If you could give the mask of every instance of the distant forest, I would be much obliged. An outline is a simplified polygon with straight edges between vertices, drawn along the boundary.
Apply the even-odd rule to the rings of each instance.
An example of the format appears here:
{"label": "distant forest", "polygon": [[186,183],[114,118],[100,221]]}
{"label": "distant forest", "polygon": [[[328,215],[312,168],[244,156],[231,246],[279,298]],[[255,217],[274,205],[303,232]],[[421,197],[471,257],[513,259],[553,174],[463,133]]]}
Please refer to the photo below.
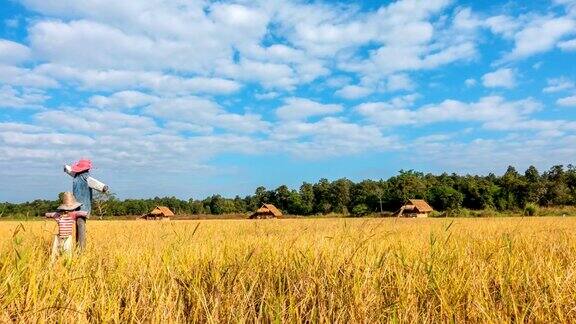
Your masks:
{"label": "distant forest", "polygon": [[[264,187],[258,187],[254,194],[244,197],[226,198],[217,194],[201,200],[193,199],[183,200],[172,197],[145,199],[131,199],[119,200],[113,194],[103,195],[96,195],[93,207],[93,216],[107,217],[129,215],[139,215],[149,212],[155,205],[165,205],[180,215],[211,214],[242,214],[254,211],[263,203],[272,203],[287,214],[300,215],[314,215],[335,213],[356,216],[375,213],[395,211],[410,198],[425,198],[435,210],[449,213],[463,209],[471,210],[519,211],[541,207],[576,205],[576,167],[572,165],[567,166],[557,165],[542,174],[532,165],[522,174],[510,165],[502,177],[491,174],[483,176],[449,174],[433,175],[410,170],[404,171],[386,180],[364,180],[356,183],[345,178],[332,181],[321,179],[316,183],[303,183],[298,190],[291,189],[284,185],[270,191]],[[37,200],[29,202],[16,204],[12,203],[0,203],[0,217],[18,217],[23,218],[41,216],[46,212],[55,210],[58,205],[58,201]]]}

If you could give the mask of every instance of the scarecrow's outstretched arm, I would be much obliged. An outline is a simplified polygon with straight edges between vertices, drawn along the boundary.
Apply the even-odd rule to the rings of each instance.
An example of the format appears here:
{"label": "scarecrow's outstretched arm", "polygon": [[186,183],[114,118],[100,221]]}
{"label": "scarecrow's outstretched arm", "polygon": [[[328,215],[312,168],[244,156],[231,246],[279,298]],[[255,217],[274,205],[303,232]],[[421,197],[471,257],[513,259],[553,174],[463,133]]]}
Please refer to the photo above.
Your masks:
{"label": "scarecrow's outstretched arm", "polygon": [[60,215],[58,213],[54,212],[48,212],[50,213],[45,213],[45,217],[48,218],[56,218]]}
{"label": "scarecrow's outstretched arm", "polygon": [[90,177],[87,178],[88,186],[93,189],[102,192],[107,192],[108,190],[108,186],[105,184],[94,178],[90,176]]}
{"label": "scarecrow's outstretched arm", "polygon": [[75,173],[74,173],[69,165],[64,165],[64,172],[68,174],[69,176],[74,177]]}

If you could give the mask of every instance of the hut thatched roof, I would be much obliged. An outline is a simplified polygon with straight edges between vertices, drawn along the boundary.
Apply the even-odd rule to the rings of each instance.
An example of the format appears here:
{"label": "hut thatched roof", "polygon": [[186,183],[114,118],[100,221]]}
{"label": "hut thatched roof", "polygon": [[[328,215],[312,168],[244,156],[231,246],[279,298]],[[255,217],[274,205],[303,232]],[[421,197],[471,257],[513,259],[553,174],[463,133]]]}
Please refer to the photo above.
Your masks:
{"label": "hut thatched roof", "polygon": [[425,200],[421,199],[409,199],[410,205],[413,205],[419,212],[426,213],[431,212],[434,210],[433,209]]}
{"label": "hut thatched roof", "polygon": [[161,215],[167,217],[174,216],[174,214],[168,207],[162,206],[157,206],[149,213],[152,215],[156,215],[160,216]]}
{"label": "hut thatched roof", "polygon": [[255,213],[255,215],[260,214],[271,214],[276,217],[278,217],[282,216],[282,212],[275,207],[274,205],[270,204],[263,204]]}

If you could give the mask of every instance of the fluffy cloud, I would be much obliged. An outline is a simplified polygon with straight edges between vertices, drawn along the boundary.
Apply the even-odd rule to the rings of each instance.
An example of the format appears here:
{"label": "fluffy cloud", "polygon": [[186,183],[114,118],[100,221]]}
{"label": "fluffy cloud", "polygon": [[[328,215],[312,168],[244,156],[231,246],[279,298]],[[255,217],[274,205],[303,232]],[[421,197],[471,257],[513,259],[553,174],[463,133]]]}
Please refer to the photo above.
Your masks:
{"label": "fluffy cloud", "polygon": [[206,134],[209,134],[213,132],[214,128],[210,126],[194,124],[186,122],[173,121],[169,121],[164,124],[166,131],[187,132]]}
{"label": "fluffy cloud", "polygon": [[0,122],[0,132],[4,132],[11,131],[25,133],[32,133],[39,132],[43,131],[43,128],[38,126],[27,124],[22,123],[4,122]]}
{"label": "fluffy cloud", "polygon": [[205,98],[190,96],[185,97],[165,98],[160,98],[150,105],[145,108],[144,113],[154,117],[164,119],[170,121],[186,122],[196,126],[211,126],[209,127],[224,129],[231,132],[249,133],[262,132],[266,132],[269,127],[269,123],[261,119],[261,116],[254,114],[240,114],[230,113],[225,110],[218,104],[211,100]]}
{"label": "fluffy cloud", "polygon": [[373,92],[373,90],[366,87],[359,86],[355,85],[349,85],[342,88],[335,92],[336,95],[347,99],[357,99],[365,97],[369,95]]}
{"label": "fluffy cloud", "polygon": [[256,61],[247,59],[243,59],[239,64],[234,64],[227,61],[217,67],[217,71],[223,75],[229,77],[246,81],[259,82],[266,88],[282,88],[293,89],[298,83],[298,78],[293,69],[288,64],[269,63]]}
{"label": "fluffy cloud", "polygon": [[49,97],[42,92],[43,91],[32,89],[23,89],[19,90],[14,88],[10,86],[2,86],[0,89],[0,110],[3,108],[20,108],[37,109],[42,108],[42,103]]}
{"label": "fluffy cloud", "polygon": [[556,103],[560,106],[569,107],[576,107],[576,96],[570,96],[568,97],[563,97],[565,98],[558,99]]}
{"label": "fluffy cloud", "polygon": [[569,90],[574,88],[574,83],[570,80],[564,77],[562,77],[558,78],[548,79],[547,82],[548,86],[543,89],[543,92],[547,93],[551,93],[564,91]]}
{"label": "fluffy cloud", "polygon": [[427,105],[416,110],[405,108],[412,103],[399,101],[365,103],[357,106],[355,110],[373,124],[386,127],[404,125],[422,125],[443,122],[462,122],[473,121],[483,123],[485,126],[494,128],[496,124],[511,124],[518,123],[527,118],[525,117],[536,111],[540,108],[540,104],[531,99],[508,102],[502,97],[493,96],[481,98],[478,102],[470,103],[466,103],[455,100],[446,100],[436,105]]}
{"label": "fluffy cloud", "polygon": [[54,130],[59,130],[70,131],[89,134],[116,134],[129,135],[153,133],[159,130],[155,121],[148,117],[134,115],[111,111],[104,111],[93,109],[70,109],[66,110],[52,110],[39,113],[35,115],[35,119],[41,124]]}
{"label": "fluffy cloud", "polygon": [[159,93],[169,93],[182,94],[197,93],[220,94],[228,94],[236,92],[240,87],[239,83],[231,80],[220,78],[196,77],[184,77],[152,71],[108,70],[86,69],[80,69],[62,65],[49,63],[41,65],[36,68],[35,72],[47,77],[61,80],[63,82],[89,90],[99,90],[112,91],[126,89],[131,89],[150,90]]}
{"label": "fluffy cloud", "polygon": [[[183,5],[157,2],[119,5],[108,1],[81,3],[51,0],[47,1],[25,0],[25,5],[32,10],[62,19],[37,19],[29,28],[30,43],[38,58],[52,62],[42,69],[53,77],[77,81],[86,89],[127,90],[123,86],[130,83],[129,89],[201,93],[230,93],[238,90],[239,84],[225,78],[259,84],[263,87],[290,90],[332,73],[328,66],[336,65],[345,70],[375,80],[370,84],[351,85],[337,94],[346,98],[358,98],[376,90],[394,91],[414,88],[408,75],[396,73],[435,68],[461,60],[470,60],[476,56],[476,34],[482,20],[476,17],[466,8],[457,8],[451,13],[449,0],[432,0],[425,4],[415,0],[402,0],[385,5],[374,11],[362,12],[355,6],[292,2],[255,2],[250,5],[223,3],[190,3]],[[178,77],[178,72],[198,74],[188,78]],[[368,57],[358,55],[368,48]],[[388,84],[380,85],[378,79],[385,79]],[[277,44],[268,39],[280,40]],[[497,26],[497,18],[491,24]]]}
{"label": "fluffy cloud", "polygon": [[270,92],[261,93],[257,93],[254,95],[257,100],[270,100],[276,98],[281,95],[277,92],[273,91],[268,91]]}
{"label": "fluffy cloud", "polygon": [[558,47],[565,51],[576,51],[576,39],[566,41],[558,43]]}
{"label": "fluffy cloud", "polygon": [[5,84],[15,86],[20,86],[40,88],[56,88],[59,84],[56,80],[52,78],[37,72],[36,69],[32,69],[22,68],[14,66],[0,64],[0,84]]}
{"label": "fluffy cloud", "polygon": [[[531,165],[544,166],[549,166],[553,164],[567,164],[572,163],[573,157],[576,153],[576,136],[565,136],[556,138],[505,136],[497,139],[479,137],[469,141],[431,141],[427,143],[419,143],[418,147],[421,154],[417,156],[407,155],[410,162],[420,162],[413,160],[420,159],[421,155],[431,156],[430,163],[443,169],[456,169],[465,173],[492,172],[505,169],[507,165],[513,165],[520,169],[524,169]],[[545,152],[541,154],[534,154],[534,152]],[[554,157],[551,161],[550,156]]]}
{"label": "fluffy cloud", "polygon": [[576,23],[573,19],[566,17],[557,17],[553,18],[545,16],[533,18],[530,23],[514,35],[515,46],[511,53],[506,58],[513,59],[523,58],[535,54],[547,51],[554,47],[564,36],[575,33],[576,27]]}
{"label": "fluffy cloud", "polygon": [[392,149],[399,146],[398,140],[393,137],[385,137],[376,126],[364,126],[347,122],[343,119],[331,117],[327,117],[313,123],[297,121],[292,121],[280,124],[273,131],[271,135],[271,139],[282,143],[280,146],[293,155],[311,159],[316,159],[334,156],[340,156],[344,154],[353,154],[371,150],[384,151]]}
{"label": "fluffy cloud", "polygon": [[69,21],[47,20],[37,22],[29,29],[31,46],[44,58],[59,63],[75,67],[88,68],[117,69],[121,68],[171,70],[205,73],[212,71],[214,60],[230,60],[234,47],[244,47],[258,42],[265,34],[268,21],[266,13],[243,5],[215,3],[207,9],[201,2],[182,6],[176,3],[145,3],[125,5],[112,4],[107,1],[86,3],[77,3],[50,1],[46,4],[27,0],[27,6],[42,12],[75,18]]}
{"label": "fluffy cloud", "polygon": [[492,72],[488,73],[482,76],[482,81],[484,86],[487,87],[492,88],[496,87],[511,88],[515,87],[516,83],[515,74],[513,70],[509,68],[502,68]]}
{"label": "fluffy cloud", "polygon": [[340,112],[343,109],[341,105],[333,104],[323,104],[304,98],[285,98],[285,104],[276,110],[276,115],[283,120],[297,120],[306,119],[310,117],[333,114]]}
{"label": "fluffy cloud", "polygon": [[396,74],[389,76],[387,82],[387,88],[389,91],[410,90],[414,88],[414,85],[408,75],[404,74]]}
{"label": "fluffy cloud", "polygon": [[33,144],[41,143],[45,146],[49,146],[56,145],[54,146],[77,145],[90,145],[95,142],[92,138],[82,135],[58,134],[46,133],[48,134],[29,134],[13,132],[2,132],[0,135],[0,141],[8,145],[25,146]]}
{"label": "fluffy cloud", "polygon": [[11,41],[3,39],[0,39],[0,63],[9,64],[19,63],[29,59],[31,56],[30,50],[25,46],[21,44]]}
{"label": "fluffy cloud", "polygon": [[479,21],[478,23],[488,28],[493,33],[501,35],[505,38],[509,39],[513,39],[514,35],[522,28],[522,20],[515,17],[513,17],[502,15],[497,15],[485,19],[483,23]]}
{"label": "fluffy cloud", "polygon": [[100,95],[94,96],[89,99],[89,104],[93,106],[98,108],[115,109],[131,109],[137,107],[141,107],[149,104],[156,101],[157,98],[148,94],[136,91],[121,91],[114,94],[110,96],[102,96]]}

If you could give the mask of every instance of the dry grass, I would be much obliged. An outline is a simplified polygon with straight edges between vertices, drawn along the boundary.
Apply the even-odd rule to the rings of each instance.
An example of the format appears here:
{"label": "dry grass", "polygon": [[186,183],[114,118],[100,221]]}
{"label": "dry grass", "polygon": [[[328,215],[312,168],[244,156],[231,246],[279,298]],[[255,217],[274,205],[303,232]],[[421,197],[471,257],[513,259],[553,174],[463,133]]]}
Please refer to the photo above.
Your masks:
{"label": "dry grass", "polygon": [[89,249],[69,262],[61,260],[53,266],[49,265],[48,256],[51,234],[55,229],[53,222],[5,222],[0,223],[0,322],[132,322],[136,321],[213,322],[400,322],[575,322],[576,316],[576,218],[505,218],[501,219],[347,219],[242,221],[238,220],[155,222],[137,221],[88,221]]}

